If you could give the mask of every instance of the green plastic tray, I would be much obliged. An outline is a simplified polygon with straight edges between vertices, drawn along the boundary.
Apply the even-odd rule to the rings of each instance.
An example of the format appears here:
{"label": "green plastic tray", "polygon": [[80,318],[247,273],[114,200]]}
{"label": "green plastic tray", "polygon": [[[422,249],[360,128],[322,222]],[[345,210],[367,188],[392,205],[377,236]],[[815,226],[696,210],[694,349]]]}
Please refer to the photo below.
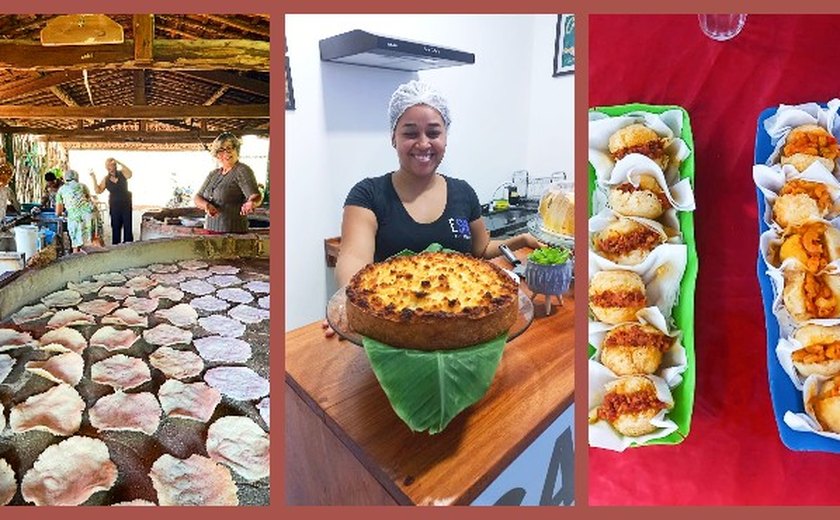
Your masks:
{"label": "green plastic tray", "polygon": [[[686,352],[687,366],[682,383],[672,390],[675,406],[668,415],[678,426],[677,430],[665,437],[648,441],[641,445],[673,445],[681,443],[689,434],[693,409],[696,380],[696,357],[694,345],[694,301],[698,264],[695,241],[693,212],[677,212],[684,241],[687,247],[687,266],[681,282],[679,297],[672,314],[677,328],[682,331],[682,343]],[[680,166],[680,178],[689,178],[693,190],[695,185],[694,154],[694,142],[688,113],[684,108],[674,105],[652,105],[634,103],[630,104],[604,107],[597,107],[590,109],[613,117],[639,111],[660,114],[669,110],[678,109],[683,113],[682,138],[692,152]],[[589,169],[588,214],[592,216],[592,197],[596,184],[596,177],[594,169],[590,164]],[[594,353],[594,349],[590,344],[590,355]]]}

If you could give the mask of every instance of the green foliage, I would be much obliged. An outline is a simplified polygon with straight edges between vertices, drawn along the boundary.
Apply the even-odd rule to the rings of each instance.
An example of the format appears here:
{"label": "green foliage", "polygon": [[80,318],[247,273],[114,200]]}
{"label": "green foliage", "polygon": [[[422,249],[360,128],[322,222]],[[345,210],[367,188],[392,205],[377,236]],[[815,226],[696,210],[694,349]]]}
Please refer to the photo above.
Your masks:
{"label": "green foliage", "polygon": [[505,334],[495,339],[472,347],[451,350],[423,351],[395,348],[369,338],[363,338],[363,344],[372,367],[395,412],[412,431],[434,434],[443,431],[452,419],[462,411],[482,398],[492,381],[499,363],[507,338]]}
{"label": "green foliage", "polygon": [[528,255],[528,260],[536,264],[543,265],[557,265],[566,263],[570,256],[570,250],[565,248],[553,247],[544,247],[536,250]]}

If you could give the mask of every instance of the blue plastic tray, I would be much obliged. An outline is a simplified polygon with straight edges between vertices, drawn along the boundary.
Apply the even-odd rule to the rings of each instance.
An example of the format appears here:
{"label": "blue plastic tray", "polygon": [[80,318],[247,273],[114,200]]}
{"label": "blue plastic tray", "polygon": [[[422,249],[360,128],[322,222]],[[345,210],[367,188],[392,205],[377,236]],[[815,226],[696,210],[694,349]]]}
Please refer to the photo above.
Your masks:
{"label": "blue plastic tray", "polygon": [[[773,297],[772,282],[766,273],[767,267],[759,250],[757,264],[757,273],[762,295],[767,335],[767,357],[769,384],[774,414],[782,442],[789,449],[799,451],[816,451],[840,453],[840,442],[811,433],[795,431],[785,424],[783,420],[785,412],[804,413],[802,393],[797,389],[779,363],[775,351],[779,338],[779,326],[776,318],[772,311]],[[764,121],[776,113],[777,106],[763,110],[758,118],[755,151],[755,164],[764,164],[773,151],[769,134],[764,130]],[[756,188],[758,203],[759,235],[769,229],[763,218],[765,211],[765,202],[763,194]]]}

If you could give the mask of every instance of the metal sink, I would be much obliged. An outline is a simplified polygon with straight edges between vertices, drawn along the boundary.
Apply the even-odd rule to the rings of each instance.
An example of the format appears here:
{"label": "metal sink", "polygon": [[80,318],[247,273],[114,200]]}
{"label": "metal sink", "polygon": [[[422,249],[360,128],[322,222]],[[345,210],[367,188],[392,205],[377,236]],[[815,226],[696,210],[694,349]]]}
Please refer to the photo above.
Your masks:
{"label": "metal sink", "polygon": [[491,237],[495,238],[501,236],[516,234],[527,228],[527,221],[537,212],[536,209],[526,208],[509,208],[509,209],[484,215],[483,216],[485,224],[490,232]]}

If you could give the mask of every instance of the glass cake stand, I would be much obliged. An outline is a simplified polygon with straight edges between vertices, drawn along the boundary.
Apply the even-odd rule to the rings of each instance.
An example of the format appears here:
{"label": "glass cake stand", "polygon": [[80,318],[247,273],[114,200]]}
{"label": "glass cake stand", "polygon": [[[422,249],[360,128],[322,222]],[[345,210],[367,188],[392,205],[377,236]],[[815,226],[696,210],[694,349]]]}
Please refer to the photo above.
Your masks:
{"label": "glass cake stand", "polygon": [[527,225],[529,232],[539,241],[551,246],[558,247],[564,247],[574,251],[574,236],[555,233],[546,229],[543,224],[542,219],[540,215],[534,215],[528,220]]}
{"label": "glass cake stand", "polygon": [[[340,337],[358,345],[362,346],[362,336],[350,328],[347,320],[346,305],[346,287],[341,287],[330,299],[327,306],[327,319],[330,326]],[[532,302],[520,287],[518,295],[519,310],[517,318],[509,332],[508,341],[512,340],[524,332],[534,319],[534,307]]]}

